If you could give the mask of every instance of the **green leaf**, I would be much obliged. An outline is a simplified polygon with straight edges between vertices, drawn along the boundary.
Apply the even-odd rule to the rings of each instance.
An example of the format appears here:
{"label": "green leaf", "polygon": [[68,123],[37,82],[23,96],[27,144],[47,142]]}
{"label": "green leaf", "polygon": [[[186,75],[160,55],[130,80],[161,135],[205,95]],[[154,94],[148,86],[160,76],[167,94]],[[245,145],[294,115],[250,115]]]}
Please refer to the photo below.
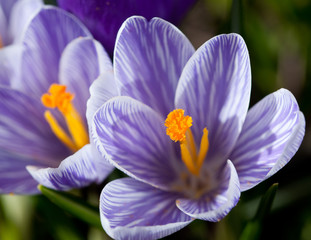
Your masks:
{"label": "green leaf", "polygon": [[59,192],[45,187],[39,184],[38,188],[42,193],[45,196],[55,204],[57,205],[74,216],[93,226],[103,229],[101,224],[98,207],[93,206],[79,198],[67,193],[63,192]]}
{"label": "green leaf", "polygon": [[256,214],[253,220],[248,223],[244,229],[241,235],[240,240],[248,240],[250,239],[255,240],[260,239],[260,235],[262,228],[263,222],[265,218],[269,213],[274,199],[277,191],[278,186],[277,182],[270,187],[262,198],[260,203]]}

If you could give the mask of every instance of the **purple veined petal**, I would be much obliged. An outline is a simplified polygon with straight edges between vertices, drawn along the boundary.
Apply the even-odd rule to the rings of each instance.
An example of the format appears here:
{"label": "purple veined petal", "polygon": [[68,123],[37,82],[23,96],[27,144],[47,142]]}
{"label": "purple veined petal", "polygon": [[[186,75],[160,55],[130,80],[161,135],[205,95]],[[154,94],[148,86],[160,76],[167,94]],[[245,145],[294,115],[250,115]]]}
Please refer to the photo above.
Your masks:
{"label": "purple veined petal", "polygon": [[90,97],[89,88],[93,81],[103,72],[108,70],[112,71],[112,64],[110,59],[108,55],[99,43],[91,38],[85,38],[81,37],[74,40],[69,43],[64,50],[60,61],[59,78],[60,83],[67,86],[67,90],[75,95],[74,102],[75,107],[81,115],[85,118],[86,108],[86,104],[89,97]]}
{"label": "purple veined petal", "polygon": [[12,45],[5,47],[0,50],[0,86],[10,86],[13,81],[18,78],[19,78],[21,73],[20,66],[22,50],[23,50],[22,46],[15,44],[17,45]]}
{"label": "purple veined petal", "polygon": [[120,95],[117,91],[116,83],[115,80],[114,75],[112,70],[105,72],[98,77],[92,84],[90,88],[90,95],[91,95],[87,103],[87,107],[86,116],[89,127],[90,130],[90,128],[93,117],[96,111],[107,101],[111,98]]}
{"label": "purple veined petal", "polygon": [[171,184],[176,179],[179,166],[173,148],[171,141],[165,133],[164,119],[156,112],[148,106],[136,100],[129,97],[116,97],[106,102],[95,114],[92,127],[92,138],[102,156],[103,156],[116,167],[123,171],[130,176],[161,189],[169,189]]}
{"label": "purple veined petal", "polygon": [[19,91],[3,87],[0,87],[0,151],[7,151],[26,158],[32,159],[41,165],[48,166],[57,166],[60,160],[69,155],[69,151],[55,136],[50,129],[50,127],[44,118],[44,109],[40,102],[33,99]]}
{"label": "purple veined petal", "polygon": [[139,0],[131,1],[117,0],[106,2],[108,1],[89,0],[85,1],[77,0],[58,0],[59,6],[76,15],[90,30],[96,39],[101,42],[110,54],[112,54],[117,33],[123,22],[129,17],[135,15],[140,15],[145,17],[149,20],[153,17],[160,17],[174,24],[179,23],[182,18],[191,7],[196,0],[182,0],[184,1],[176,0],[159,0],[155,1],[151,0]]}
{"label": "purple veined petal", "polygon": [[241,133],[234,149],[230,157],[236,168],[239,176],[242,191],[248,190],[272,175],[281,168],[291,159],[298,149],[304,136],[305,128],[305,120],[303,115],[300,111],[297,103],[293,95],[287,90],[281,89],[264,98],[249,110]]}
{"label": "purple veined petal", "polygon": [[42,0],[18,0],[14,6],[13,5],[12,11],[10,17],[9,25],[10,35],[14,43],[21,41],[21,37],[31,20],[40,9],[43,5],[43,4]]}
{"label": "purple veined petal", "polygon": [[37,188],[38,183],[33,179],[26,169],[27,164],[38,164],[31,159],[25,158],[20,156],[5,152],[6,151],[0,150],[0,162],[1,160],[0,169],[0,194],[6,194],[10,193],[19,194],[35,194],[39,192]]}
{"label": "purple veined petal", "polygon": [[25,47],[22,57],[22,68],[23,74],[19,81],[14,82],[14,87],[27,93],[40,100],[42,94],[46,92],[52,83],[58,82],[59,61],[62,53],[67,44],[75,38],[83,36],[90,36],[90,34],[86,28],[75,17],[61,9],[50,6],[44,6],[32,20],[28,26],[23,37],[23,43]]}
{"label": "purple veined petal", "polygon": [[185,114],[190,115],[193,120],[193,124],[192,129],[196,143],[199,147],[202,131],[206,127],[209,132],[208,136],[210,145],[207,158],[216,160],[218,163],[220,159],[226,160],[234,145],[238,137],[245,119],[249,104],[251,84],[251,74],[248,50],[242,37],[237,34],[230,34],[226,35],[220,35],[213,38],[200,47],[188,62],[183,71],[176,91],[175,104],[177,108],[185,109]]}
{"label": "purple veined petal", "polygon": [[189,224],[193,219],[178,209],[175,203],[177,196],[173,193],[162,191],[151,186],[130,178],[123,178],[111,182],[106,185],[101,194],[100,201],[100,209],[101,221],[104,229],[112,238],[121,240],[124,239],[159,239],[175,232]]}
{"label": "purple veined petal", "polygon": [[131,17],[124,22],[119,31],[116,42],[114,57],[115,75],[120,94],[132,97],[148,105],[166,117],[167,114],[174,109],[174,97],[177,84],[183,68],[188,60],[194,52],[194,48],[186,37],[173,25],[159,18],[154,18],[148,22],[144,17]]}
{"label": "purple veined petal", "polygon": [[101,171],[102,176],[97,175],[99,170],[96,167],[94,156],[97,157],[97,151],[93,152],[93,149],[89,143],[72,155],[63,160],[57,168],[42,168],[28,165],[27,169],[34,179],[39,183],[46,187],[58,190],[66,190],[74,188],[80,188],[88,185],[94,182],[100,183],[112,170],[114,166],[107,164],[105,171]]}
{"label": "purple veined petal", "polygon": [[221,173],[219,179],[220,184],[218,188],[214,190],[210,193],[204,195],[199,199],[195,200],[191,199],[179,199],[176,201],[177,207],[185,213],[194,218],[202,219],[207,221],[216,222],[220,220],[227,215],[234,206],[238,203],[240,195],[240,186],[238,176],[235,167],[229,159],[223,171]]}

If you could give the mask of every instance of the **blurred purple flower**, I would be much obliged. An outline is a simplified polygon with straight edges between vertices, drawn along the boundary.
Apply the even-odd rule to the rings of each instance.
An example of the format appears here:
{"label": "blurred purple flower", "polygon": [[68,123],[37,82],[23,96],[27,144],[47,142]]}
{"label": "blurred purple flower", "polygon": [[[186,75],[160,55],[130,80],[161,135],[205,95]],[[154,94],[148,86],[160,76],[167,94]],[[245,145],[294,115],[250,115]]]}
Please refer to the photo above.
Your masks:
{"label": "blurred purple flower", "polygon": [[248,50],[242,37],[236,34],[220,35],[209,40],[196,51],[185,36],[171,24],[158,18],[153,18],[149,23],[143,17],[131,17],[122,26],[117,37],[114,58],[114,76],[105,76],[105,83],[116,87],[121,96],[115,97],[107,101],[108,91],[104,92],[104,79],[97,79],[91,87],[91,96],[88,105],[94,105],[94,110],[104,102],[95,114],[92,125],[92,137],[102,155],[115,166],[132,177],[115,180],[106,185],[102,192],[100,200],[100,209],[102,225],[108,234],[115,239],[157,239],[168,235],[182,228],[195,219],[201,219],[215,222],[223,218],[237,204],[241,192],[253,187],[279,170],[291,159],[298,149],[304,136],[305,120],[293,95],[287,90],[281,89],[267,96],[248,111],[251,86],[251,71]]}
{"label": "blurred purple flower", "polygon": [[58,0],[59,6],[74,14],[89,28],[95,39],[99,40],[110,54],[112,54],[117,33],[122,23],[129,17],[135,15],[139,15],[143,16],[149,20],[153,17],[160,17],[175,24],[179,23],[186,13],[192,7],[196,0],[156,0],[158,1],[150,0],[101,0]]}
{"label": "blurred purple flower", "polygon": [[54,7],[43,7],[28,25],[22,40],[23,48],[20,74],[20,78],[3,80],[10,83],[10,87],[0,87],[0,193],[30,194],[38,192],[37,187],[38,182],[48,187],[61,190],[85,186],[93,182],[101,182],[113,168],[102,160],[93,144],[89,144],[88,137],[86,113],[86,103],[89,96],[89,86],[101,73],[112,70],[112,64],[108,55],[99,43],[93,40],[88,30],[77,18],[61,9]]}
{"label": "blurred purple flower", "polygon": [[0,85],[7,85],[10,83],[2,79],[5,79],[18,77],[14,75],[17,68],[19,68],[20,56],[22,49],[18,44],[25,29],[30,22],[32,18],[39,10],[43,5],[42,0],[0,0],[0,67]]}

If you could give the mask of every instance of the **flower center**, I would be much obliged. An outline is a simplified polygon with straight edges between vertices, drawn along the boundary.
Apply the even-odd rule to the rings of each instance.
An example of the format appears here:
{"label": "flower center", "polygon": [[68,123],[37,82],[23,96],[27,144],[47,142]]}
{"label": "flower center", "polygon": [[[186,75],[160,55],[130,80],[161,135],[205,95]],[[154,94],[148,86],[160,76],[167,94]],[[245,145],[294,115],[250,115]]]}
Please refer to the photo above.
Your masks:
{"label": "flower center", "polygon": [[169,135],[172,140],[176,142],[179,141],[180,145],[182,162],[183,161],[187,168],[193,175],[198,176],[209,148],[208,133],[206,128],[203,129],[203,134],[201,140],[199,151],[197,152],[195,143],[192,132],[190,128],[192,125],[192,118],[189,116],[184,116],[184,109],[176,109],[171,112],[168,115],[164,125],[167,127],[166,134]]}
{"label": "flower center", "polygon": [[49,124],[53,132],[58,138],[61,142],[74,152],[80,149],[85,145],[89,143],[89,139],[88,134],[84,125],[82,119],[72,103],[74,96],[71,92],[66,92],[66,86],[57,84],[52,84],[49,89],[48,93],[42,94],[41,101],[44,106],[51,109],[57,109],[62,115],[65,120],[70,136],[68,134],[59,124],[56,119],[49,110],[45,110],[44,116],[46,120]]}

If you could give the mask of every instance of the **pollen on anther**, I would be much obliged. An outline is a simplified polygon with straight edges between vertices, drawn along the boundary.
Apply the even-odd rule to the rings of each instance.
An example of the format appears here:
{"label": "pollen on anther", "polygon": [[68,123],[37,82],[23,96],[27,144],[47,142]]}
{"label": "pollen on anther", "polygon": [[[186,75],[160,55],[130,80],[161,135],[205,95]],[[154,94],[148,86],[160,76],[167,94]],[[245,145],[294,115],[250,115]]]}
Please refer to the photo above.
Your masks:
{"label": "pollen on anther", "polygon": [[186,130],[192,126],[192,118],[189,116],[184,116],[184,110],[182,109],[176,109],[171,112],[168,115],[165,121],[165,126],[167,127],[166,132],[167,135],[170,136],[171,140],[176,141],[174,142],[180,141],[184,141],[186,137]]}
{"label": "pollen on anther", "polygon": [[62,113],[66,113],[68,107],[72,100],[73,100],[74,96],[71,92],[66,92],[66,86],[64,85],[56,84],[52,84],[49,89],[47,93],[43,94],[41,98],[41,101],[44,106],[48,108],[55,108],[57,107]]}

